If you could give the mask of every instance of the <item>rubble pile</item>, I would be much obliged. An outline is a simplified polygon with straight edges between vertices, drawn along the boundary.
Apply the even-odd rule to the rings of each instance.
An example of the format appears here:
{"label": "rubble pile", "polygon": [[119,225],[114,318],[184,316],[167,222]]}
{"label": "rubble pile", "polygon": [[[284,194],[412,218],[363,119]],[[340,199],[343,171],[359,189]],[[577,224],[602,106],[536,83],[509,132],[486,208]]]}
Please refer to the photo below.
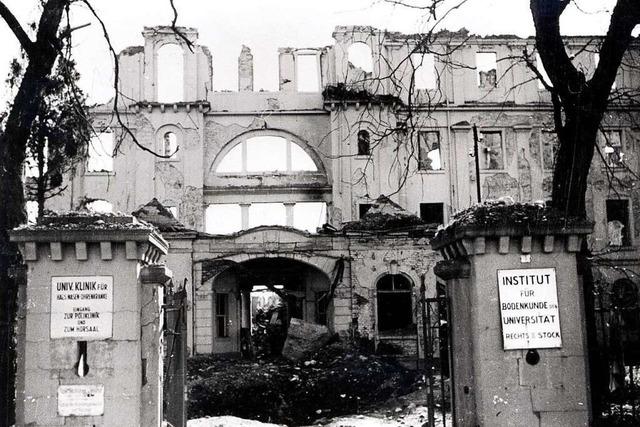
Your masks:
{"label": "rubble pile", "polygon": [[189,419],[210,416],[230,415],[249,419],[294,425],[310,424],[340,415],[362,413],[372,406],[396,396],[407,394],[420,386],[421,374],[404,368],[394,360],[374,355],[361,348],[339,342],[326,346],[317,352],[294,361],[283,358],[271,361],[260,361],[226,360],[214,355],[202,355],[191,358],[189,362],[188,386],[189,392]]}

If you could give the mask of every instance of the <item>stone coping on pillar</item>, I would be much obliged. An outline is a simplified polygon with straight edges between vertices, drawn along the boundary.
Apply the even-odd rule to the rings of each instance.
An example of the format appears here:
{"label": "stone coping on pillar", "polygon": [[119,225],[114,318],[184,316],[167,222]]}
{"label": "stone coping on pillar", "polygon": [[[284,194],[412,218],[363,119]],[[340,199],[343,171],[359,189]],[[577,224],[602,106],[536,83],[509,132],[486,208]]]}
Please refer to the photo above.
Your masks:
{"label": "stone coping on pillar", "polygon": [[125,242],[127,249],[127,259],[138,258],[137,251],[137,243],[148,243],[150,248],[148,259],[158,261],[161,255],[167,255],[169,244],[153,226],[130,215],[118,214],[97,214],[82,212],[69,212],[62,214],[53,214],[47,215],[40,219],[38,223],[21,226],[9,232],[11,241],[24,245],[23,255],[27,261],[37,259],[36,243],[49,243],[51,247],[51,255],[53,260],[62,260],[62,254],[61,247],[62,243],[75,243],[76,249],[76,257],[80,260],[87,260],[87,242],[99,242],[101,247],[101,257],[106,260],[111,258],[111,242]]}
{"label": "stone coping on pillar", "polygon": [[588,220],[577,218],[566,218],[551,209],[536,204],[512,204],[486,203],[475,206],[456,214],[454,221],[445,228],[440,230],[431,241],[432,248],[440,252],[445,259],[453,259],[465,256],[480,255],[485,253],[487,239],[498,240],[498,253],[505,254],[510,252],[510,246],[516,241],[522,254],[532,253],[533,239],[539,240],[543,252],[553,252],[556,240],[561,238],[566,240],[566,251],[578,253],[583,237],[592,232],[594,223]]}

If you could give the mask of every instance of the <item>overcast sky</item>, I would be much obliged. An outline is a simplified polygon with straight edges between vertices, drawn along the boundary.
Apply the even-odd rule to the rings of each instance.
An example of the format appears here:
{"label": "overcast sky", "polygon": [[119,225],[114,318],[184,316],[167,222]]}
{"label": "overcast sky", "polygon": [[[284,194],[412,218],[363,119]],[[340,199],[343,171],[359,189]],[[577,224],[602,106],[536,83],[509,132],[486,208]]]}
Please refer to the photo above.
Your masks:
{"label": "overcast sky", "polygon": [[[415,10],[383,4],[381,0],[174,0],[180,14],[178,24],[199,29],[199,43],[208,46],[213,54],[214,90],[237,90],[237,57],[243,43],[251,47],[254,57],[255,89],[277,90],[277,47],[318,47],[332,44],[331,33],[336,25],[369,25],[379,28],[408,33],[419,32],[425,28],[425,19]],[[534,33],[527,0],[468,0],[466,4],[446,18],[443,27],[452,30],[464,27],[477,34],[513,34],[526,37]],[[93,0],[93,4],[108,27],[113,43],[118,51],[128,46],[143,44],[141,33],[144,26],[169,25],[172,14],[168,0]],[[77,4],[74,8],[75,25],[91,22],[91,26],[73,33],[75,54],[82,77],[82,86],[95,102],[104,101],[111,97],[112,68],[106,45],[100,35],[99,25]],[[609,9],[614,0],[577,0],[582,12],[573,7],[563,15],[562,27],[564,34],[605,34],[609,19]],[[7,76],[9,59],[18,55],[18,44],[4,22],[0,22],[0,76]],[[39,16],[36,0],[9,0],[5,2],[25,25]],[[0,97],[3,106],[9,96],[4,85]],[[417,3],[425,0],[412,0]]]}

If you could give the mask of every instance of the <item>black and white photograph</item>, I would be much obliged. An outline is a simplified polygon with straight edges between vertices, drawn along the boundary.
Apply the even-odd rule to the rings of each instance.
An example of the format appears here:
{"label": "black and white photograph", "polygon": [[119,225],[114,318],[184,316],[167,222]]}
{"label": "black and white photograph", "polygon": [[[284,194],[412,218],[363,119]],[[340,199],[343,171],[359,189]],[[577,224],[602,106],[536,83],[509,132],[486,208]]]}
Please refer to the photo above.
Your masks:
{"label": "black and white photograph", "polygon": [[143,0],[0,0],[0,427],[640,427],[640,0]]}

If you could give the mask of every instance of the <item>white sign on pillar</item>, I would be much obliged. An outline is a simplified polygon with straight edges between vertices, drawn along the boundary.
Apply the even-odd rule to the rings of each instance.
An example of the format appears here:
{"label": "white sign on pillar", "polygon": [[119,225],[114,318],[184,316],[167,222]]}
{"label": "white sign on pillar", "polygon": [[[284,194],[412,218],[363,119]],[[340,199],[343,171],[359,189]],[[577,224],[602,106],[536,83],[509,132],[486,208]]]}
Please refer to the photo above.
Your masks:
{"label": "white sign on pillar", "polygon": [[537,269],[520,269],[498,270],[498,283],[500,303],[500,310],[504,350],[555,348],[560,348],[562,344],[557,292],[555,268],[541,268]]}
{"label": "white sign on pillar", "polygon": [[65,276],[63,277],[52,277],[51,286],[51,312],[50,333],[52,339],[61,338],[74,338],[84,340],[98,340],[112,337],[113,299],[113,276]]}

